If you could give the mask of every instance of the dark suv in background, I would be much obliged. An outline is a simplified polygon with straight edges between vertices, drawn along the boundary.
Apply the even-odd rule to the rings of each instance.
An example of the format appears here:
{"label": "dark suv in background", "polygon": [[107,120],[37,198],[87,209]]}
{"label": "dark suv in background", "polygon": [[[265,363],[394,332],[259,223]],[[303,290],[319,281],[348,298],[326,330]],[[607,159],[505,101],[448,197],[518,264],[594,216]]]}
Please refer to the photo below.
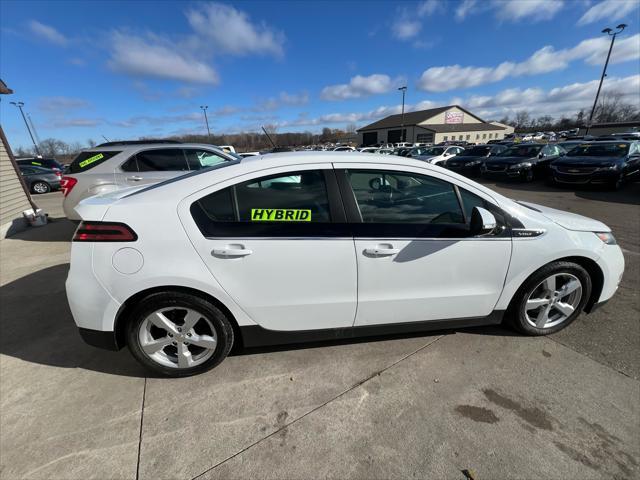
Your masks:
{"label": "dark suv in background", "polygon": [[64,173],[64,166],[56,160],[52,158],[44,158],[35,157],[31,158],[27,158],[17,159],[16,162],[19,166],[32,166],[49,169],[53,170],[61,174]]}
{"label": "dark suv in background", "polygon": [[517,179],[524,181],[531,181],[536,177],[546,177],[549,173],[549,169],[551,162],[566,154],[566,150],[559,146],[554,144],[521,143],[510,147],[498,155],[492,157],[485,162],[482,168],[483,175]]}

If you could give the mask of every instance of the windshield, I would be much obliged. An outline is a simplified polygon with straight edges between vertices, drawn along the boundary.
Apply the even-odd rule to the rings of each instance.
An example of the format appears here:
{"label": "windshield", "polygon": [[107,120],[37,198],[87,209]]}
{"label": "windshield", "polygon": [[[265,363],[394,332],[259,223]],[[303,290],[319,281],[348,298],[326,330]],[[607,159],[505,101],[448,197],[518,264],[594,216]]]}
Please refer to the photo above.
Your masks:
{"label": "windshield", "polygon": [[583,144],[575,146],[571,151],[567,153],[567,156],[579,156],[602,157],[620,157],[624,156],[628,153],[630,144],[620,143],[599,143],[597,144]]}
{"label": "windshield", "polygon": [[503,152],[498,156],[521,157],[528,158],[535,157],[539,153],[543,146],[537,145],[520,145],[518,146],[512,146]]}
{"label": "windshield", "polygon": [[465,150],[462,154],[462,156],[486,156],[489,152],[491,148],[490,146],[479,146],[469,149]]}

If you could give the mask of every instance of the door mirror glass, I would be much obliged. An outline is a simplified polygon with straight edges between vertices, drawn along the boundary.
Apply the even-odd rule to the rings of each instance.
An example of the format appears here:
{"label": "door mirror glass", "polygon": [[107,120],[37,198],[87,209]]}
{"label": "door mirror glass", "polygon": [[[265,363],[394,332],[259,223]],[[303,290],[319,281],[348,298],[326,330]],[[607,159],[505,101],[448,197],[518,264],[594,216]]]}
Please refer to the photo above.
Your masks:
{"label": "door mirror glass", "polygon": [[484,208],[477,206],[473,208],[470,225],[470,230],[472,235],[486,235],[492,232],[496,227],[497,223],[493,214]]}

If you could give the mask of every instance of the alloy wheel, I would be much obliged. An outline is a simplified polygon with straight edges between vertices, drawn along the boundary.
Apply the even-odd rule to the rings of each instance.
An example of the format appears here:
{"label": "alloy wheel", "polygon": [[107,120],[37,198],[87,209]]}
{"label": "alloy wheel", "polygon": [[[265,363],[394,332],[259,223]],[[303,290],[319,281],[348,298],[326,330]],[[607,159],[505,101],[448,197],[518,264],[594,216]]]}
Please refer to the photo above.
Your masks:
{"label": "alloy wheel", "polygon": [[49,191],[49,186],[41,182],[38,182],[33,185],[33,190],[37,193],[41,194],[46,193]]}
{"label": "alloy wheel", "polygon": [[527,299],[524,308],[527,322],[532,326],[543,329],[551,328],[564,322],[576,311],[582,297],[582,282],[575,276],[568,273],[558,273],[548,277],[535,287]]}
{"label": "alloy wheel", "polygon": [[138,337],[142,351],[154,362],[167,367],[182,369],[195,367],[205,362],[214,354],[218,341],[217,333],[211,321],[204,315],[191,308],[171,307],[157,310],[148,316],[141,322],[138,333]]}

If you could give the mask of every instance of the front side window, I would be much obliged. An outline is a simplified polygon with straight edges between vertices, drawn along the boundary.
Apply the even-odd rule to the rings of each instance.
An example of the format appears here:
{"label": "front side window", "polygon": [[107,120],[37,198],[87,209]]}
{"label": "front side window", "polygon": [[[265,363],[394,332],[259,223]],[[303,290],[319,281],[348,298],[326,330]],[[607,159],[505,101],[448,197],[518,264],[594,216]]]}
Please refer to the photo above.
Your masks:
{"label": "front side window", "polygon": [[355,170],[346,172],[357,203],[363,223],[384,224],[439,224],[464,223],[461,207],[452,184],[432,177],[407,172]]}

